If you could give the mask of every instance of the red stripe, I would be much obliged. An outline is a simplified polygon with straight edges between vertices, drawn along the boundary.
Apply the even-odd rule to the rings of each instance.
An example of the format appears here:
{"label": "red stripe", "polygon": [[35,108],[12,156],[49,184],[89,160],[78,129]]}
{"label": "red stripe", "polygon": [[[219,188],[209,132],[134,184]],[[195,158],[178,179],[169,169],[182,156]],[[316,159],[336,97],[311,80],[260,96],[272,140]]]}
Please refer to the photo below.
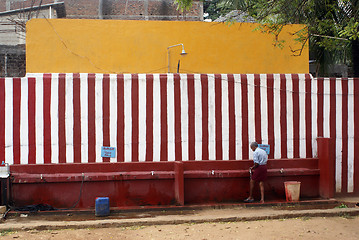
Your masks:
{"label": "red stripe", "polygon": [[19,78],[13,78],[13,156],[14,164],[20,164],[20,116],[21,108],[20,110],[21,102],[21,79]]}
{"label": "red stripe", "polygon": [[318,87],[318,91],[317,96],[318,100],[317,105],[318,103],[317,110],[318,108],[317,118],[318,136],[318,137],[322,137],[324,136],[323,133],[323,116],[324,98],[323,94],[324,90],[324,79],[322,78],[317,78]]}
{"label": "red stripe", "polygon": [[178,161],[182,160],[182,153],[181,124],[181,99],[180,80],[180,75],[178,74],[174,74],[174,94],[175,114],[175,160]]}
{"label": "red stripe", "polygon": [[222,137],[222,88],[221,83],[222,79],[220,74],[215,74],[215,125],[215,131],[216,137],[215,135],[216,149],[216,160],[222,160],[223,158]]}
{"label": "red stripe", "polygon": [[229,121],[229,160],[233,160],[236,159],[236,145],[235,140],[236,142],[236,137],[235,112],[235,95],[234,90],[235,86],[234,82],[234,78],[233,74],[229,74],[228,77],[228,93]]}
{"label": "red stripe", "polygon": [[312,81],[310,75],[306,73],[305,78],[305,114],[306,138],[306,157],[309,158],[313,157],[312,148],[312,112],[311,103],[312,105],[311,98],[312,93],[311,85]]}
{"label": "red stripe", "polygon": [[122,73],[121,75],[117,75],[117,162],[124,162],[125,155],[124,154],[124,131],[125,127],[124,112],[124,76]]}
{"label": "red stripe", "polygon": [[347,193],[348,189],[348,79],[342,79],[342,173],[341,171],[342,177],[342,193]]}
{"label": "red stripe", "polygon": [[5,159],[5,80],[4,78],[0,78],[0,164],[3,164],[1,163],[6,162]]}
{"label": "red stripe", "polygon": [[245,159],[249,159],[249,147],[248,118],[248,88],[247,75],[245,74],[241,74],[241,81],[242,87],[241,85],[242,101],[242,158]]}
{"label": "red stripe", "polygon": [[153,75],[151,74],[147,74],[146,77],[146,158],[145,156],[146,161],[153,161]]}
{"label": "red stripe", "polygon": [[[34,78],[28,78],[28,128],[29,146],[29,150],[28,163],[31,164],[35,164],[36,162],[36,123],[35,118],[36,92],[35,87],[36,89],[36,79]],[[65,105],[63,102],[63,105],[59,105],[59,124],[61,119],[62,121],[63,119],[63,127],[65,124]],[[65,158],[65,153],[66,149],[67,148],[63,149],[60,148],[60,154],[62,154]],[[62,132],[60,126],[59,127],[59,133],[63,133],[63,137],[66,134],[63,132],[65,131],[64,127]],[[61,135],[59,135],[59,142],[61,143],[62,138],[61,140]],[[60,115],[60,110],[63,110],[63,116],[61,113]],[[59,92],[59,99],[60,97],[60,90]],[[63,94],[63,98],[65,96],[64,92]],[[65,86],[64,84],[64,88],[65,90]],[[61,155],[58,157],[63,156]]]}
{"label": "red stripe", "polygon": [[260,82],[260,75],[258,74],[254,74],[254,84],[255,86],[254,91],[255,107],[254,105],[255,111],[255,138],[256,142],[261,143],[262,143],[261,130],[261,102],[260,89],[261,91]]}
{"label": "red stripe", "polygon": [[337,146],[336,139],[336,78],[330,78],[330,111],[329,115],[330,133],[330,138],[333,139],[334,139],[332,148],[334,149],[334,156],[336,159],[336,144]]}
{"label": "red stripe", "polygon": [[51,137],[51,109],[50,111],[51,103],[51,74],[44,74],[43,78],[43,103],[44,123],[44,163],[51,163],[51,142],[52,144]]}
{"label": "red stripe", "polygon": [[273,91],[274,85],[274,78],[273,74],[268,74],[267,77],[267,101],[268,121],[268,143],[270,146],[271,152],[270,150],[269,158],[274,158],[275,141],[274,140],[274,89]]}
{"label": "red stripe", "polygon": [[[103,122],[103,146],[110,146],[110,129],[109,125],[110,117],[110,105],[109,101],[110,91],[110,81],[109,74],[105,74],[103,75],[102,88],[102,106],[103,110],[102,114],[104,115],[102,116]],[[103,162],[110,162],[110,158],[103,158]]]}
{"label": "red stripe", "polygon": [[208,160],[209,158],[209,154],[208,129],[208,75],[205,74],[201,74],[201,81],[202,101],[202,159],[204,160]]}
{"label": "red stripe", "polygon": [[139,125],[139,86],[138,75],[133,73],[132,78],[132,90],[131,88],[132,98],[132,161],[134,162],[138,162],[139,160],[139,151],[138,153],[139,145],[139,129],[138,131]]}
{"label": "red stripe", "polygon": [[161,74],[160,76],[160,80],[161,110],[161,137],[160,156],[160,160],[163,161],[167,161],[168,159],[168,142],[167,115],[167,75],[165,74]]}
{"label": "red stripe", "polygon": [[286,77],[283,73],[280,76],[280,115],[281,135],[281,158],[287,158],[287,111],[286,92]]}
{"label": "red stripe", "polygon": [[88,77],[88,162],[95,162],[96,160],[96,143],[95,112],[95,74],[89,74]]}
{"label": "red stripe", "polygon": [[74,114],[73,133],[74,153],[74,163],[81,163],[81,122],[80,91],[80,76],[78,73],[74,73],[76,74],[73,74],[73,110]]}
{"label": "red stripe", "polygon": [[298,74],[293,74],[292,77],[293,91],[292,95],[293,103],[293,152],[294,158],[299,158],[300,156],[300,119],[299,98],[299,79]]}
{"label": "red stripe", "polygon": [[354,81],[354,192],[358,192],[359,190],[359,78],[355,78]]}
{"label": "red stripe", "polygon": [[195,98],[194,79],[194,75],[192,74],[188,74],[187,77],[188,87],[187,85],[188,95],[188,133],[189,139],[188,146],[189,156],[189,160],[195,160],[195,103]]}

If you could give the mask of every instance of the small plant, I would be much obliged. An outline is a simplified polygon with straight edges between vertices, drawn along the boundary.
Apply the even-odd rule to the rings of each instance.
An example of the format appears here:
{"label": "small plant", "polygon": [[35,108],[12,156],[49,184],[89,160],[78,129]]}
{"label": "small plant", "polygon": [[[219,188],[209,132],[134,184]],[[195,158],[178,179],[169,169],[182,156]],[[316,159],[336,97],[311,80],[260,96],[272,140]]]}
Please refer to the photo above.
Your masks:
{"label": "small plant", "polygon": [[3,230],[1,231],[0,232],[0,236],[4,236],[16,233],[15,231],[9,230]]}
{"label": "small plant", "polygon": [[348,208],[348,206],[346,204],[342,203],[340,203],[342,204],[334,208]]}

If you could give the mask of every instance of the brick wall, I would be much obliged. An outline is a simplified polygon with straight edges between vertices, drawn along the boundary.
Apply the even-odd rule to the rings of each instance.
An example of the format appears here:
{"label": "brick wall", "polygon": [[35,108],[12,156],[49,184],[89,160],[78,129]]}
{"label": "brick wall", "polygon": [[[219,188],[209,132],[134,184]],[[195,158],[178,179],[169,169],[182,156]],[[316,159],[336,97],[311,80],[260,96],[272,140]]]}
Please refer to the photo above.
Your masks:
{"label": "brick wall", "polygon": [[88,18],[92,19],[93,18],[97,19],[98,18],[98,14],[99,0],[65,0],[65,6],[67,18]]}
{"label": "brick wall", "polygon": [[[184,18],[182,13],[176,9],[176,5],[174,5],[173,0],[102,0],[102,17],[105,19],[110,19],[155,20],[191,20],[198,21],[202,19],[202,4],[199,2],[195,2],[192,9],[186,13]],[[67,16],[67,18],[87,18],[91,19],[102,18],[99,9],[99,0],[65,0],[65,5]]]}
{"label": "brick wall", "polygon": [[21,77],[25,76],[26,72],[26,65],[25,46],[23,45],[19,45],[17,46],[0,46],[0,77]]}
{"label": "brick wall", "polygon": [[[188,11],[184,14],[177,10],[172,0],[102,0],[102,14],[104,19],[130,19],[153,20],[186,20],[197,21],[202,20],[202,3],[199,1],[194,2],[192,9]],[[57,2],[65,2],[67,18],[78,18],[97,19],[102,17],[99,11],[99,4],[101,0],[41,0],[0,0],[0,12],[5,11],[31,7],[32,6],[38,6],[41,1],[42,5]],[[7,10],[7,6],[11,8]]]}

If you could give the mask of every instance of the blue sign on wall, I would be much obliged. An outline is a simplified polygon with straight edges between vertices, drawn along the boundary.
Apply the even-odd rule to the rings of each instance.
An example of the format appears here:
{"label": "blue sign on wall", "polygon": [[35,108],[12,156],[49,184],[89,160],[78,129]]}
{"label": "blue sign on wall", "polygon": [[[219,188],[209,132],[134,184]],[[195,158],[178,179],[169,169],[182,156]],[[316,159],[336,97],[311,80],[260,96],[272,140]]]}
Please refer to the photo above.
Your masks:
{"label": "blue sign on wall", "polygon": [[114,147],[108,147],[102,146],[101,149],[101,157],[115,158],[116,156],[116,148]]}
{"label": "blue sign on wall", "polygon": [[258,147],[264,150],[264,152],[265,150],[268,156],[270,153],[270,145],[264,144],[258,144]]}

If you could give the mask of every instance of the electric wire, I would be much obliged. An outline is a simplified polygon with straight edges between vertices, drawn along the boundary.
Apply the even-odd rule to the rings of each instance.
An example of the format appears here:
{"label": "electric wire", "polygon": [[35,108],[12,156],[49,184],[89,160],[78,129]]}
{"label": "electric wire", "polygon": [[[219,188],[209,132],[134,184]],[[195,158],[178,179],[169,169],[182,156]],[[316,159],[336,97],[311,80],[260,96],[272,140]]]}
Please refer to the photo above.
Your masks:
{"label": "electric wire", "polygon": [[81,199],[84,182],[84,180],[85,176],[83,172],[82,177],[82,179],[80,189],[78,200],[69,208],[65,209],[66,210],[70,210],[76,207],[80,201]]}

